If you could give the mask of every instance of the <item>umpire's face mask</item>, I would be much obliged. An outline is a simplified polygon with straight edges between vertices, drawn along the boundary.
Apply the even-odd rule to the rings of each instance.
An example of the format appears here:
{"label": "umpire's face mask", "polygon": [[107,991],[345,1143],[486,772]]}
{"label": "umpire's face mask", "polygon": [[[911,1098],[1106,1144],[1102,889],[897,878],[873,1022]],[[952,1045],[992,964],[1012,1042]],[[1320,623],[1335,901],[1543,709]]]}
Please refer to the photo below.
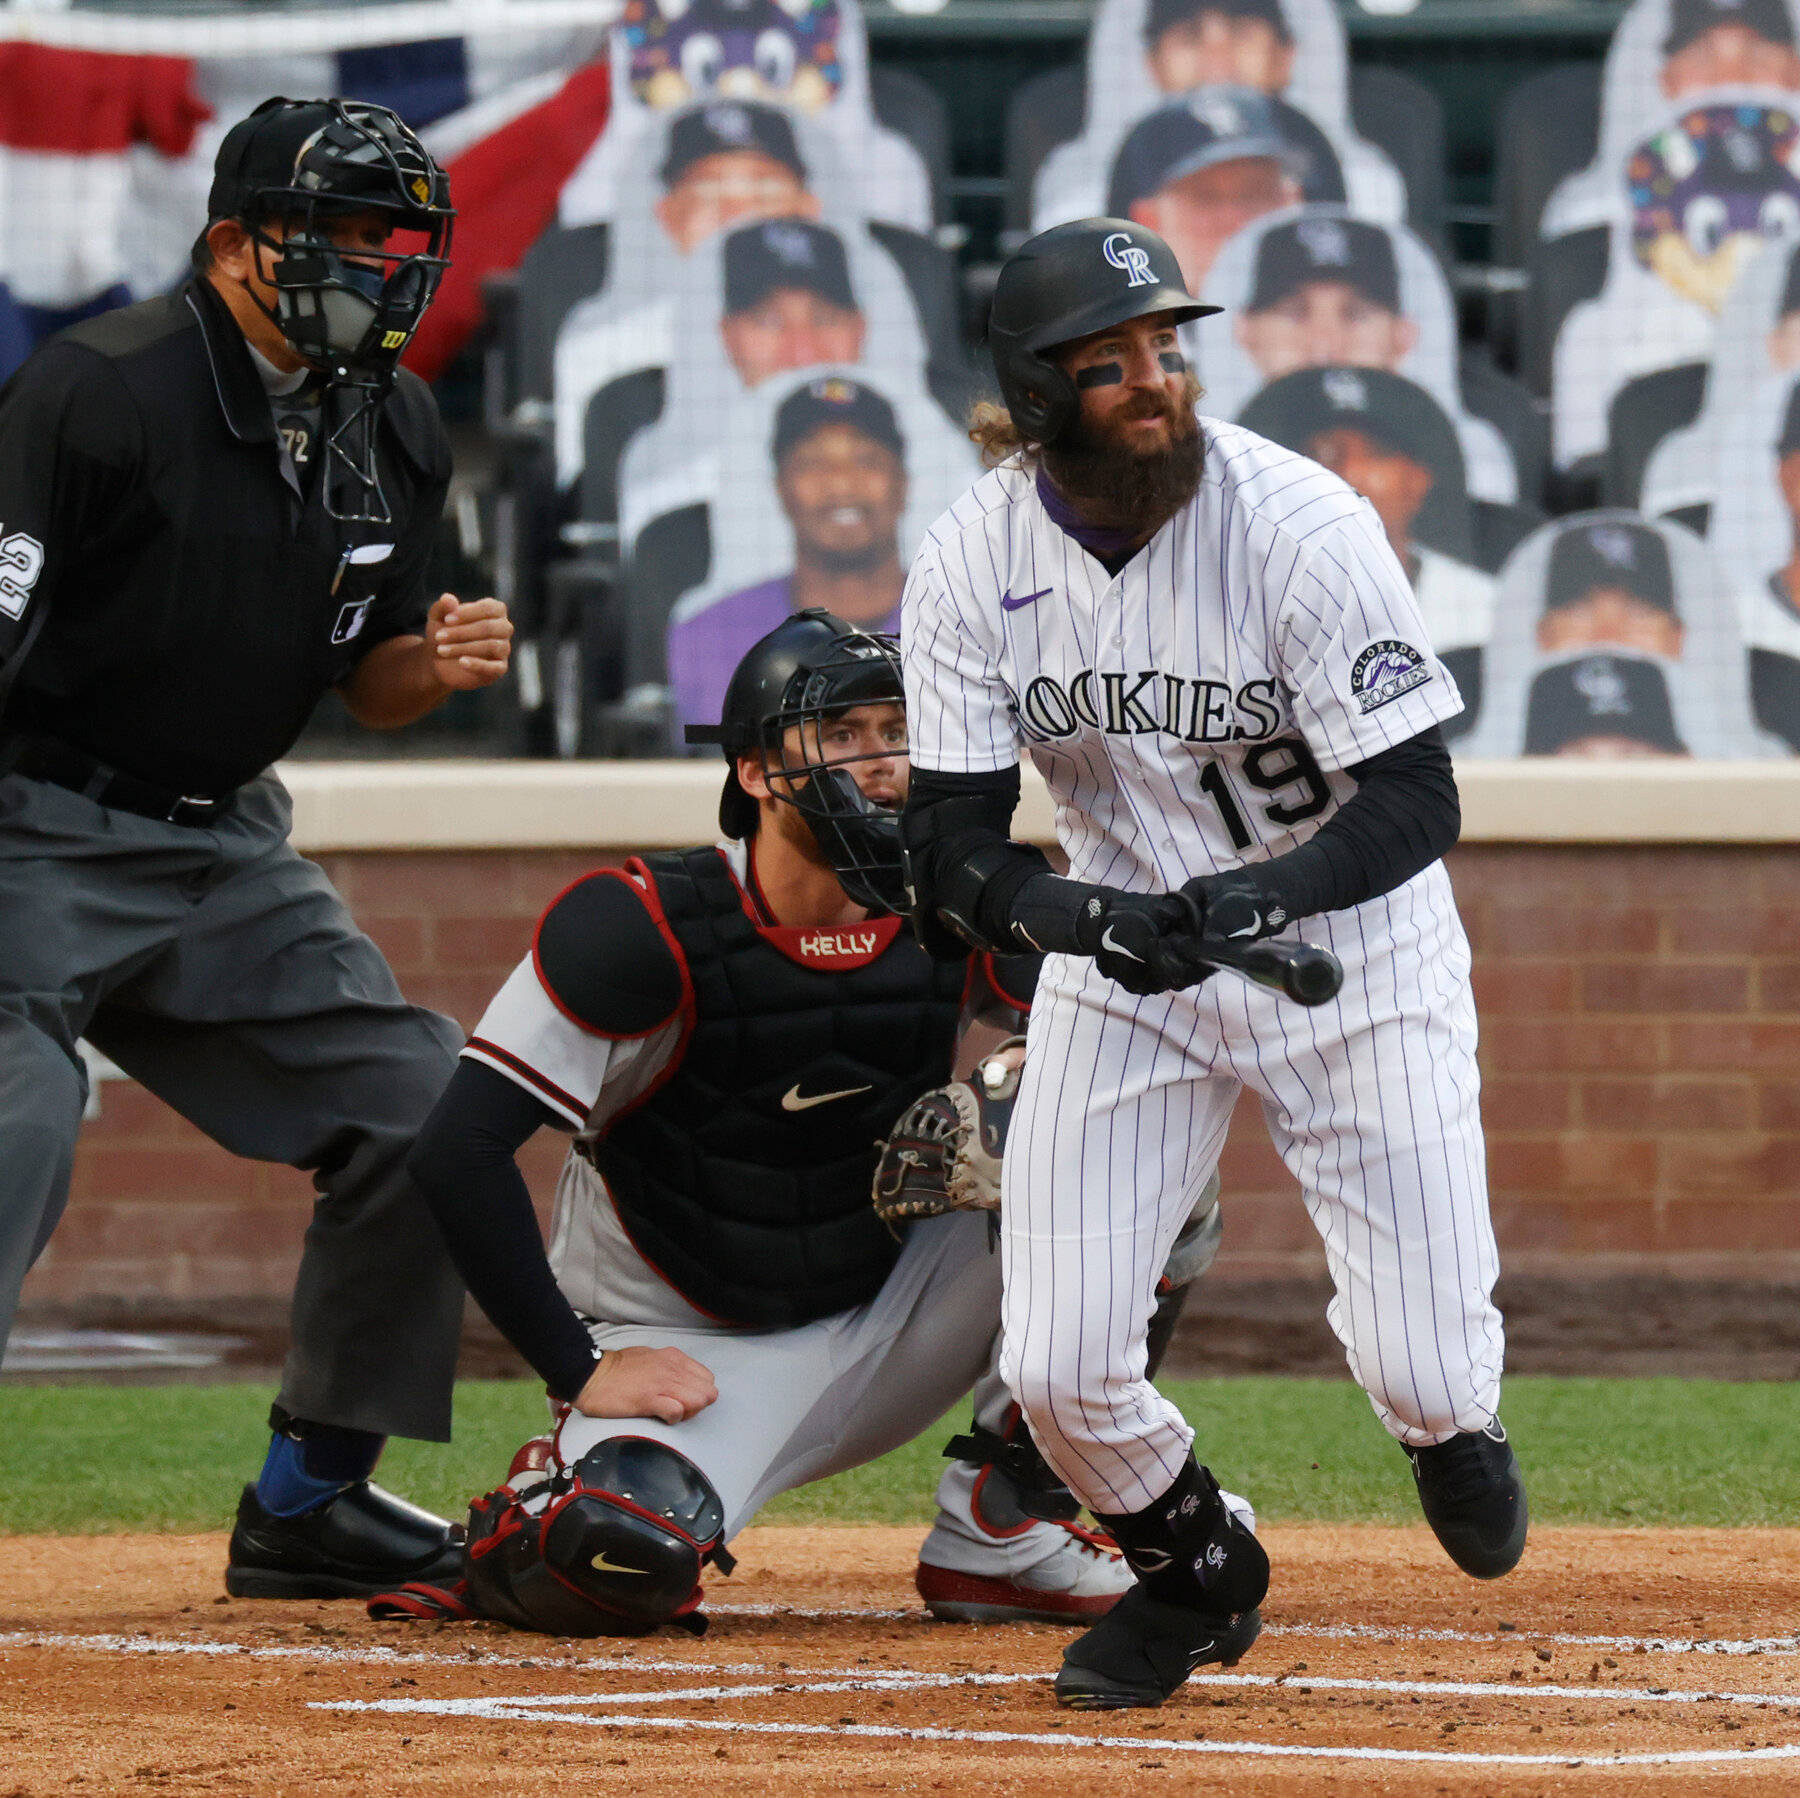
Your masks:
{"label": "umpire's face mask", "polygon": [[[366,370],[391,368],[428,307],[444,264],[427,250],[421,234],[402,230],[390,235],[380,215],[366,212],[330,220],[316,216],[290,230],[271,269],[275,322],[297,353],[317,364],[339,363]],[[363,228],[373,216],[381,222],[374,242],[365,245]]]}

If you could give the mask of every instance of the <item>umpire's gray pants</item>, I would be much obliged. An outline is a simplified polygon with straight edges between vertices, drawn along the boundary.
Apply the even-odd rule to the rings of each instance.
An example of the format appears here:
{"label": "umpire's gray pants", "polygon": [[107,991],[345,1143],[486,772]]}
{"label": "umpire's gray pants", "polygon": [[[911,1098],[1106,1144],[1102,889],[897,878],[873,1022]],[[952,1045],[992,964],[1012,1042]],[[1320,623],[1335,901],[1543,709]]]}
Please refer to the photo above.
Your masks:
{"label": "umpire's gray pants", "polygon": [[387,1434],[448,1441],[463,1292],[424,1201],[404,1172],[404,1154],[451,1073],[462,1033],[447,1019],[406,1003],[379,951],[356,927],[323,873],[287,843],[292,802],[272,774],[252,783],[209,829],[169,824],[110,809],[56,786],[14,775],[0,779],[0,1349],[10,1331],[23,1278],[48,1241],[64,1207],[87,1083],[76,1040],[84,1035],[122,1068],[233,1153],[310,1170],[319,1195],[305,1239],[280,1403],[296,1416]]}

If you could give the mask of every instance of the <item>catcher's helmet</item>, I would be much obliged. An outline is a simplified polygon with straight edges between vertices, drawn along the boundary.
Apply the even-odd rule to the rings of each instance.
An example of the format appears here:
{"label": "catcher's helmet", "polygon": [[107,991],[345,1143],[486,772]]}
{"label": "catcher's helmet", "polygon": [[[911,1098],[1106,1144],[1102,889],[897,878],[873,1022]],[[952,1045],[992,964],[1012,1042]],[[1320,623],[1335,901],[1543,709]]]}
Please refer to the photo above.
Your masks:
{"label": "catcher's helmet", "polygon": [[[771,791],[800,811],[848,896],[883,913],[900,911],[903,897],[897,814],[866,799],[849,770],[852,762],[885,758],[895,752],[883,751],[827,759],[818,726],[856,704],[905,701],[897,645],[892,635],[864,631],[817,607],[793,615],[753,645],[740,662],[728,686],[720,725],[687,725],[686,742],[721,744],[730,767],[720,800],[720,826],[727,836],[746,837],[755,829],[757,805],[737,779],[737,756],[761,750],[774,781]],[[798,753],[785,737],[800,726]]]}
{"label": "catcher's helmet", "polygon": [[[239,218],[261,247],[278,255],[270,271],[277,298],[272,318],[297,354],[320,367],[362,372],[391,370],[433,298],[448,261],[453,221],[447,176],[405,123],[386,107],[338,99],[293,100],[278,97],[267,100],[226,134],[216,158],[208,206],[209,220]],[[332,215],[374,208],[419,241],[401,250],[341,250],[324,225]],[[289,221],[285,239],[270,237],[263,228],[274,218]]]}
{"label": "catcher's helmet", "polygon": [[1015,424],[1029,440],[1053,443],[1076,418],[1080,400],[1073,380],[1044,352],[1054,346],[1151,314],[1168,313],[1176,324],[1223,310],[1198,302],[1188,291],[1175,254],[1158,234],[1127,219],[1094,217],[1057,226],[1030,239],[1001,267],[993,297],[987,338],[1000,391]]}

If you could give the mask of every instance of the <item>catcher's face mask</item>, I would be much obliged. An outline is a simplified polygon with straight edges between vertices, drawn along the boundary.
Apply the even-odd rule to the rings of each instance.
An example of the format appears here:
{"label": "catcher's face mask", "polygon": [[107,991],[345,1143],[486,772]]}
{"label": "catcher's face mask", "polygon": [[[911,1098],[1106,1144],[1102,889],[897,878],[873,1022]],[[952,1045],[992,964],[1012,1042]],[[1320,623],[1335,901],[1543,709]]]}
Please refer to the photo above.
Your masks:
{"label": "catcher's face mask", "polygon": [[896,647],[890,637],[861,632],[840,639],[828,656],[801,670],[788,688],[781,710],[765,721],[763,760],[772,795],[799,811],[848,896],[876,912],[899,912],[904,902],[898,823],[908,775],[906,722]]}

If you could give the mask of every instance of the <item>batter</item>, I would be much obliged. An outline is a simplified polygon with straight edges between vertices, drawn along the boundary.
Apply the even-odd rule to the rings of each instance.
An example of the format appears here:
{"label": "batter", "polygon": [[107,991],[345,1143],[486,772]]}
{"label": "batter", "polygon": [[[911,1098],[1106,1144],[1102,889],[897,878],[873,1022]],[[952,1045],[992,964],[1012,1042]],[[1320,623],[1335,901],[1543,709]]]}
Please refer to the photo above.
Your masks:
{"label": "batter", "polygon": [[[1140,1584],[1068,1652],[1057,1688],[1063,1702],[1090,1708],[1161,1703],[1199,1663],[1234,1661],[1255,1638],[1268,1561],[1191,1454],[1192,1430],[1145,1377],[1145,1331],[1155,1272],[1215,1166],[1239,1090],[1252,1088],[1324,1242],[1336,1291],[1328,1317],[1379,1417],[1412,1458],[1426,1517],[1457,1564],[1482,1578],[1509,1571],[1524,1548],[1525,1493],[1497,1414],[1504,1337],[1490,1294],[1498,1264],[1488,1213],[1467,943],[1440,858],[1460,826],[1454,781],[1439,726],[1462,709],[1455,683],[1430,648],[1405,578],[1368,503],[1318,464],[1193,410],[1199,390],[1177,347],[1176,326],[1201,315],[1166,244],[1142,226],[1094,218],[1042,233],[1006,264],[996,291],[989,341],[1006,407],[978,409],[974,434],[994,467],[931,530],[912,566],[902,616],[914,779],[902,828],[920,929],[944,951],[1032,947],[1046,951],[1003,1188],[1003,1372],[1047,1461],[1122,1544]],[[1347,971],[1339,999],[1310,1011],[1196,962],[1193,913],[1211,935],[1250,940],[1306,925]],[[1007,836],[1025,751],[1050,785],[1068,878]]]}

